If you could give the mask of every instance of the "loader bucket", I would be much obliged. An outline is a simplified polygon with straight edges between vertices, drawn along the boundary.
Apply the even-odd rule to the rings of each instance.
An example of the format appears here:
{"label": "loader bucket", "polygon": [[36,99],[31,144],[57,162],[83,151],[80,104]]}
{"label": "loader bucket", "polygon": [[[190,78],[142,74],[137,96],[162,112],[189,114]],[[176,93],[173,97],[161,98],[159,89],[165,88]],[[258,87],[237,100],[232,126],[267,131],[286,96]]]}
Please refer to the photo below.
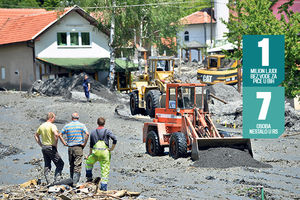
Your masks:
{"label": "loader bucket", "polygon": [[200,151],[203,150],[211,148],[223,147],[227,147],[232,148],[243,150],[248,150],[249,154],[253,157],[253,153],[252,151],[250,139],[246,139],[239,137],[229,137],[225,138],[204,138],[194,139],[192,143],[192,150],[191,154],[192,160],[198,160],[199,158],[199,154],[201,157]]}

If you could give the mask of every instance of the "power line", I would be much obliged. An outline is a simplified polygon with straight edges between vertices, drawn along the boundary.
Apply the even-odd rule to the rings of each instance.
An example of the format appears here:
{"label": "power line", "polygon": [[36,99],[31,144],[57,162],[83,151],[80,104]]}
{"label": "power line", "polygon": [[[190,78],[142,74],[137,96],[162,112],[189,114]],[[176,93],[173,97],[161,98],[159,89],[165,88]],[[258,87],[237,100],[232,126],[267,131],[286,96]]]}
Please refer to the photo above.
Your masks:
{"label": "power line", "polygon": [[[155,6],[166,5],[178,5],[192,3],[208,3],[211,1],[207,0],[193,0],[195,1],[173,2],[165,2],[145,4],[124,5],[110,6],[86,6],[88,7],[83,6],[83,8],[90,9],[105,9],[122,8],[139,7]],[[33,7],[19,6],[6,4],[2,4],[2,6],[8,6],[11,8],[28,8],[28,9],[32,8],[36,8],[53,9],[58,9],[64,7]],[[221,2],[217,2],[215,3],[219,3]],[[223,4],[225,4],[224,2]]]}

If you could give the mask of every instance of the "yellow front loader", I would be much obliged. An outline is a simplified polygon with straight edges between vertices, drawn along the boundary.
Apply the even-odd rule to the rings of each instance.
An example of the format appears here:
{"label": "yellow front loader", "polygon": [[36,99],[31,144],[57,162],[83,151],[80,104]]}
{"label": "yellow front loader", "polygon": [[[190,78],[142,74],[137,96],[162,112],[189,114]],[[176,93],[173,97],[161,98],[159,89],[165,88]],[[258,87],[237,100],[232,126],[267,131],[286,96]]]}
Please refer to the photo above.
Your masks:
{"label": "yellow front loader", "polygon": [[137,80],[132,82],[132,86],[133,90],[130,94],[130,109],[132,115],[141,114],[145,114],[151,116],[149,117],[154,117],[155,113],[155,108],[159,108],[161,95],[166,92],[166,84],[169,83],[179,82],[174,80],[174,76],[175,58],[168,56],[156,56],[154,57],[149,57],[147,64],[149,65],[145,67],[145,72],[137,77]]}

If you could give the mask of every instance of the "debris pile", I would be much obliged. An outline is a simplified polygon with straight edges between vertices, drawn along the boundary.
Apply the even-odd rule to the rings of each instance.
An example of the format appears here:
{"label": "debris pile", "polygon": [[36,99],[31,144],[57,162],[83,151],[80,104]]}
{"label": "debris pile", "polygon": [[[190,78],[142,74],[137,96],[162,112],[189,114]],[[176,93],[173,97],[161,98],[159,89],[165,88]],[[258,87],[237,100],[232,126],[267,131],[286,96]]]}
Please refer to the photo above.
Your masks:
{"label": "debris pile", "polygon": [[118,190],[100,191],[96,183],[85,183],[73,188],[67,185],[56,185],[48,187],[41,185],[40,184],[39,180],[34,179],[20,185],[5,186],[1,186],[0,191],[0,198],[3,199],[62,199],[66,200],[77,199],[120,199],[124,198],[128,199],[133,199],[137,198],[140,194],[140,192],[132,192],[125,190]]}
{"label": "debris pile", "polygon": [[0,144],[0,159],[1,159],[7,156],[14,155],[22,152],[21,151],[21,150],[17,148],[10,145],[9,146],[5,145],[4,146],[1,142]]}
{"label": "debris pile", "polygon": [[[85,72],[80,74],[76,74],[71,77],[61,77],[54,79],[49,79],[44,82],[40,80],[34,82],[32,86],[27,93],[32,94],[36,93],[50,96],[62,96],[68,99],[85,99],[82,85],[84,78]],[[116,103],[114,102],[127,101],[128,97],[117,92],[111,92],[107,87],[103,85],[99,82],[90,77],[89,78],[91,86],[91,99],[98,100],[103,100],[101,101]]]}
{"label": "debris pile", "polygon": [[258,161],[251,157],[251,155],[246,151],[238,150],[240,149],[228,148],[223,147],[221,148],[209,148],[211,149],[201,151],[201,153],[198,160],[194,162],[193,166],[197,167],[208,168],[221,168],[240,167],[244,167],[263,168],[269,168],[273,167],[269,164],[266,164]]}
{"label": "debris pile", "polygon": [[286,103],[285,106],[285,131],[288,132],[300,132],[300,111],[296,111],[293,107],[291,107],[289,103]]}
{"label": "debris pile", "polygon": [[199,80],[197,80],[197,70],[201,65],[195,62],[185,63],[183,62],[179,67],[175,68],[174,78],[178,80],[181,80],[181,82],[186,83],[199,83]]}
{"label": "debris pile", "polygon": [[216,84],[208,87],[211,93],[212,94],[221,99],[227,102],[227,105],[222,102],[218,100],[212,98],[212,100],[210,104],[209,105],[210,111],[213,115],[213,119],[219,123],[220,124],[225,126],[235,124],[236,127],[242,127],[242,109],[243,111],[242,105],[243,103],[241,94],[232,86],[223,84],[224,83],[218,83]]}

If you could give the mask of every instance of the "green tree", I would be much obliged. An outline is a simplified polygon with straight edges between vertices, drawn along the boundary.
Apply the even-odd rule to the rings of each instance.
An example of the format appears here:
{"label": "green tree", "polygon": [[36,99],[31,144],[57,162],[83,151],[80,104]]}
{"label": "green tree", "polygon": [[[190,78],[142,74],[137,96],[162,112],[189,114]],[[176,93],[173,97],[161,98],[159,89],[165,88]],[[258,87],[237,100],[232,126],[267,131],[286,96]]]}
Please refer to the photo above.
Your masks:
{"label": "green tree", "polygon": [[[161,43],[160,37],[175,37],[178,29],[178,19],[183,16],[183,11],[181,5],[168,5],[160,4],[164,1],[160,0],[156,1],[157,0],[116,0],[117,5],[115,17],[116,24],[114,46],[118,48],[123,46],[127,46],[134,41],[135,36],[138,43],[141,37],[143,45],[155,43],[159,46]],[[89,11],[101,13],[101,17],[99,27],[109,30],[110,26],[110,21],[112,12],[110,0],[102,1],[101,2],[92,0],[88,2],[86,0],[83,6],[102,7],[95,9]],[[136,5],[142,5],[144,6],[133,6]]]}
{"label": "green tree", "polygon": [[[272,2],[268,0],[238,0],[228,4],[229,9],[233,11],[234,14],[230,13],[229,23],[224,22],[230,31],[227,33],[228,41],[235,44],[241,48],[242,35],[285,35],[285,80],[282,84],[285,88],[287,98],[288,97],[293,97],[300,92],[300,71],[298,70],[297,63],[299,64],[300,44],[298,35],[300,32],[300,16],[299,12],[295,13],[287,9],[292,5],[294,0],[292,0],[282,5],[280,11],[282,14],[281,20],[278,20],[273,14],[270,8]],[[242,49],[237,49],[232,53],[227,55],[238,60],[242,59]],[[284,13],[287,17],[287,21],[284,17]]]}
{"label": "green tree", "polygon": [[39,7],[39,3],[35,0],[23,0],[19,2],[18,5],[18,6],[24,8],[22,7],[27,8],[37,8]]}
{"label": "green tree", "polygon": [[19,2],[19,0],[0,0],[0,7],[3,8],[14,8]]}
{"label": "green tree", "polygon": [[62,5],[60,0],[44,0],[43,5],[42,3],[42,7],[49,9],[56,9],[54,8],[65,6],[63,5]]}

